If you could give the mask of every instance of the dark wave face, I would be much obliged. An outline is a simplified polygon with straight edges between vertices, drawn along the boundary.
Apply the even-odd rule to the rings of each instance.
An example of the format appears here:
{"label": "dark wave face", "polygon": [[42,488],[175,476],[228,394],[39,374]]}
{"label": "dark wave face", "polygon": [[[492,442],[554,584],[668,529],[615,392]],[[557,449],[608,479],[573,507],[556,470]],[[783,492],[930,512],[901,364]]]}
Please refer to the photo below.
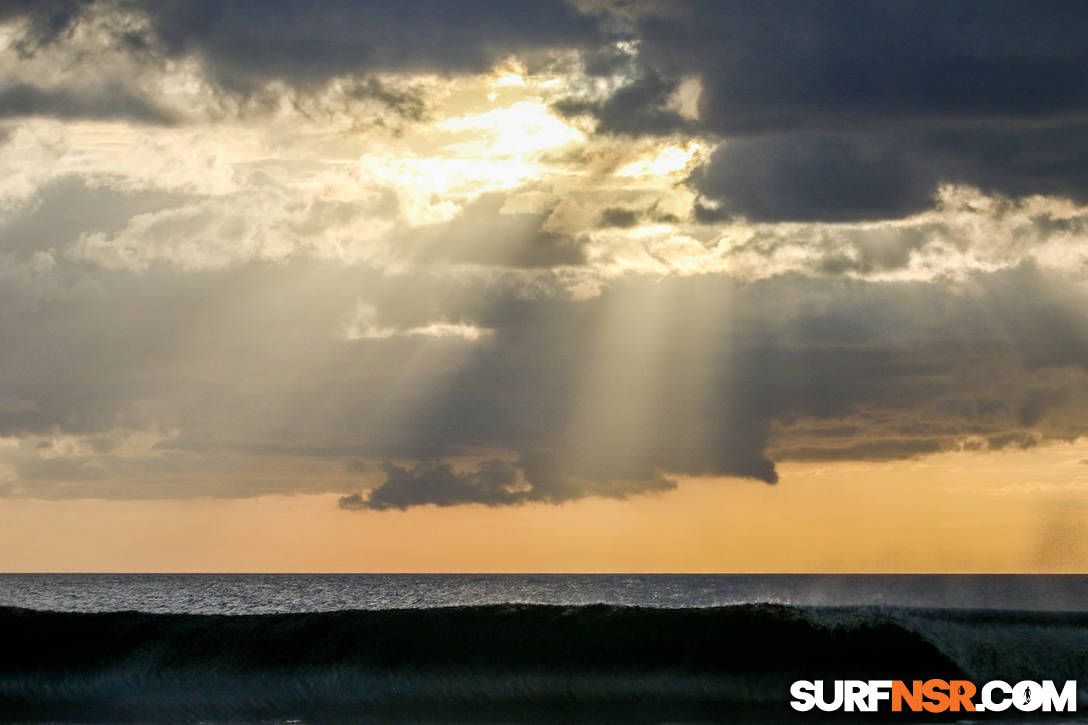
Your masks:
{"label": "dark wave face", "polygon": [[498,605],[478,607],[235,616],[134,613],[66,613],[0,608],[0,722],[163,722],[297,720],[308,722],[609,722],[798,721],[788,706],[790,683],[797,679],[1044,679],[1088,681],[1088,614],[872,609],[801,609],[770,604],[700,609],[652,609],[601,605],[585,606]]}

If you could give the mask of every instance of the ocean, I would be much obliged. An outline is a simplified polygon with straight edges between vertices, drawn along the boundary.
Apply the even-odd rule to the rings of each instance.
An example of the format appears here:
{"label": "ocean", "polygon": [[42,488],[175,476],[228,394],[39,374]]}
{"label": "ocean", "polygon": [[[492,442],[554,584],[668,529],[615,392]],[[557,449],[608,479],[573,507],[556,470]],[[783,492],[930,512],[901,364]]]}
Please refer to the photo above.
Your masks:
{"label": "ocean", "polygon": [[864,575],[385,575],[240,575],[23,574],[0,576],[0,723],[454,723],[624,722],[639,723],[756,722],[971,722],[989,717],[1019,717],[1018,722],[1088,722],[1077,713],[925,713],[793,712],[789,685],[797,679],[925,679],[1077,681],[1078,711],[1088,710],[1088,576]]}

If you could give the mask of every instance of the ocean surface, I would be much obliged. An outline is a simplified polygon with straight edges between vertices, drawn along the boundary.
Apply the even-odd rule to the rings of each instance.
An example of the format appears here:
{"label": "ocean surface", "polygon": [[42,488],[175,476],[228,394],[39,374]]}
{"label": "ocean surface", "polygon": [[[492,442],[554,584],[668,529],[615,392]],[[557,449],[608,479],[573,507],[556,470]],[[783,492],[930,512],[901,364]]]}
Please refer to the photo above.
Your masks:
{"label": "ocean surface", "polygon": [[420,608],[518,603],[574,606],[596,604],[678,608],[727,606],[736,604],[769,603],[797,606],[887,606],[920,608],[1003,609],[1042,611],[1088,611],[1088,575],[728,575],[404,574],[313,575],[283,574],[21,574],[0,576],[0,605],[44,610],[90,612],[129,610],[159,613],[223,614],[299,613],[355,609]]}
{"label": "ocean surface", "polygon": [[[1078,710],[1088,712],[1088,576],[768,575],[0,575],[0,723],[500,723],[878,722],[882,716],[867,713],[801,714],[788,709],[790,683],[798,679],[863,679],[1078,680]],[[907,715],[884,714],[892,722],[970,722],[985,719],[981,714]],[[1084,723],[1079,713],[1033,713],[1017,722]]]}

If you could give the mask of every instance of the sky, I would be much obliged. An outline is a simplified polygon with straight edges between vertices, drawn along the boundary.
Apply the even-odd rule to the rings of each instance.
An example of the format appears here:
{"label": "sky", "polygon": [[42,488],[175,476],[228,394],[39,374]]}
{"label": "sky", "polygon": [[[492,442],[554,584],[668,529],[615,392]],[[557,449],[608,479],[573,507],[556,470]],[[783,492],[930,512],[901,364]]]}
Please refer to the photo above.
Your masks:
{"label": "sky", "polygon": [[1088,247],[1088,17],[1078,2],[866,2],[543,0],[535,2],[342,0],[0,0],[0,571],[912,571],[1088,572]]}

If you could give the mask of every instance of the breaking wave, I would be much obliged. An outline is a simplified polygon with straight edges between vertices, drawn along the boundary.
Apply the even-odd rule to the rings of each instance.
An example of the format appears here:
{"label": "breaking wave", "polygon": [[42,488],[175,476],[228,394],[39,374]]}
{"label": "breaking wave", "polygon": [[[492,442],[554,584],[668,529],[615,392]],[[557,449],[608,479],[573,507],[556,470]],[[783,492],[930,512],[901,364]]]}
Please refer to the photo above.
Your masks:
{"label": "breaking wave", "polygon": [[853,608],[808,608],[755,604],[701,609],[662,609],[600,605],[578,606],[514,605],[239,616],[137,613],[79,613],[0,608],[0,722],[160,722],[300,720],[306,722],[533,722],[790,721],[788,686],[795,679],[1047,679],[1088,681],[1088,614]]}

